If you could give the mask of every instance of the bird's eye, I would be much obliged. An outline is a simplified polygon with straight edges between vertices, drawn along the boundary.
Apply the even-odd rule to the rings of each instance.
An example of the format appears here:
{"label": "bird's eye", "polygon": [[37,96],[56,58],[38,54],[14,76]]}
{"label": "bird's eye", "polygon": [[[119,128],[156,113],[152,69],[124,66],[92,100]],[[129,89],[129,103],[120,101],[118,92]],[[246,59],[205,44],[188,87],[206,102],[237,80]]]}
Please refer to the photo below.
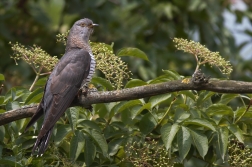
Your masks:
{"label": "bird's eye", "polygon": [[80,26],[83,27],[87,25],[85,23],[81,23]]}

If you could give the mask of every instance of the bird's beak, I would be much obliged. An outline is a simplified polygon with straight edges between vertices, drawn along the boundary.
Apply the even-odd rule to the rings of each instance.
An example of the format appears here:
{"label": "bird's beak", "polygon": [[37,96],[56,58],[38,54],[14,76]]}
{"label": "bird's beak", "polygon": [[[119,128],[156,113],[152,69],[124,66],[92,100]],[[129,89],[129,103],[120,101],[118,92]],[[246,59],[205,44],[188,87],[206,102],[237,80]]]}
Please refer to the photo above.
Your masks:
{"label": "bird's beak", "polygon": [[99,24],[97,24],[93,23],[92,26],[93,27],[99,26]]}

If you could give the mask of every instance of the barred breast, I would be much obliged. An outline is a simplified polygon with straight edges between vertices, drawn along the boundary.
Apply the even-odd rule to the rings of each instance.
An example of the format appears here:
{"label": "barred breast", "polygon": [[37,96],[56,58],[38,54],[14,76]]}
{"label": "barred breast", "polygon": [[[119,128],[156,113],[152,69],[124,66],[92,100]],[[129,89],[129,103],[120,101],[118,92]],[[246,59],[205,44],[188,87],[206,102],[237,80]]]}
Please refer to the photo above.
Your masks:
{"label": "barred breast", "polygon": [[91,61],[90,64],[91,62],[90,67],[89,74],[86,79],[83,80],[81,88],[86,87],[87,87],[93,76],[95,72],[95,70],[96,64],[95,59],[91,51],[91,53],[90,53],[89,51],[89,53],[91,57]]}

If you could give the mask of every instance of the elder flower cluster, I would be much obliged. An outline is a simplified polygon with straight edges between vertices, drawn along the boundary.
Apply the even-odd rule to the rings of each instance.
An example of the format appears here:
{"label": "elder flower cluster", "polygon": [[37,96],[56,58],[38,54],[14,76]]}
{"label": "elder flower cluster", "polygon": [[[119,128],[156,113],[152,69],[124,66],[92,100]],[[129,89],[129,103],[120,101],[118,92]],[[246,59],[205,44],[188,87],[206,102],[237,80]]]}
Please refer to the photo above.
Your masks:
{"label": "elder flower cluster", "polygon": [[[38,80],[40,76],[49,74],[53,69],[55,65],[58,61],[58,58],[55,56],[51,56],[39,47],[35,45],[32,45],[34,46],[28,48],[18,43],[13,44],[10,42],[11,47],[14,53],[11,57],[12,58],[15,60],[17,66],[17,60],[23,59],[21,60],[23,60],[31,66],[33,70],[36,74],[36,77],[33,82],[29,89],[31,92],[35,84]],[[44,73],[41,72],[45,69],[50,72]]]}
{"label": "elder flower cluster", "polygon": [[192,40],[189,41],[185,39],[179,38],[174,38],[173,41],[176,45],[174,46],[179,50],[183,50],[183,51],[194,55],[197,62],[197,66],[195,71],[197,71],[199,69],[200,65],[203,65],[207,63],[210,64],[211,68],[213,66],[215,66],[220,70],[222,74],[230,75],[233,69],[232,70],[232,66],[229,61],[227,61],[222,57],[220,56],[219,52],[213,52],[208,49],[203,45],[200,44],[200,43],[192,41]]}
{"label": "elder flower cluster", "polygon": [[175,159],[177,157],[173,157],[169,155],[169,153],[163,145],[159,145],[158,142],[153,140],[153,141],[144,142],[143,144],[138,142],[133,142],[133,144],[128,144],[125,146],[125,150],[126,158],[122,160],[133,164],[135,166],[156,167],[172,167],[176,164]]}
{"label": "elder flower cluster", "polygon": [[35,45],[32,45],[34,46],[28,48],[23,45],[16,43],[15,44],[9,43],[12,45],[11,47],[14,53],[12,57],[15,61],[17,65],[17,60],[21,59],[28,63],[33,69],[37,74],[39,71],[38,69],[44,68],[45,69],[48,71],[51,71],[54,67],[57,62],[58,62],[58,58],[55,56],[51,56],[39,47]]}
{"label": "elder flower cluster", "polygon": [[228,161],[231,166],[238,167],[246,167],[251,166],[252,162],[252,149],[244,146],[244,144],[236,140],[233,139],[229,142],[228,151],[229,156]]}
{"label": "elder flower cluster", "polygon": [[65,33],[57,34],[56,36],[56,40],[57,42],[61,42],[65,45],[66,45],[67,37],[69,33],[70,30],[66,31]]}
{"label": "elder flower cluster", "polygon": [[116,56],[113,52],[111,47],[110,46],[103,43],[95,43],[91,42],[90,45],[91,43],[92,50],[96,60],[96,68],[101,71],[105,75],[106,79],[110,81],[116,89],[120,89],[123,85],[123,80],[125,79],[129,79],[132,74],[131,71],[128,70],[128,67],[125,62],[122,61],[120,57]]}

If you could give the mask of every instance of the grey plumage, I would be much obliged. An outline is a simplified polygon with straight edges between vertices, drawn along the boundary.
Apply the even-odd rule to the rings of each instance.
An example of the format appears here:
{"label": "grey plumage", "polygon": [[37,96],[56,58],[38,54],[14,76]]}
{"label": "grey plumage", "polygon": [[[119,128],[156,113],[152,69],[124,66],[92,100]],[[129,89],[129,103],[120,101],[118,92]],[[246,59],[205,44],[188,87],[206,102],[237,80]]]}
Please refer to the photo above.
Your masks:
{"label": "grey plumage", "polygon": [[36,141],[32,151],[33,155],[37,148],[38,150],[38,155],[42,155],[45,151],[48,145],[50,137],[51,136],[53,127],[72,102],[77,94],[81,86],[86,85],[91,79],[94,72],[95,65],[95,61],[89,43],[88,43],[90,34],[93,32],[93,27],[96,26],[90,19],[85,18],[75,22],[70,31],[68,36],[65,54],[60,60],[54,69],[49,77],[45,86],[44,94],[36,112],[31,119],[26,128],[25,131],[31,126],[44,114],[44,120]]}

